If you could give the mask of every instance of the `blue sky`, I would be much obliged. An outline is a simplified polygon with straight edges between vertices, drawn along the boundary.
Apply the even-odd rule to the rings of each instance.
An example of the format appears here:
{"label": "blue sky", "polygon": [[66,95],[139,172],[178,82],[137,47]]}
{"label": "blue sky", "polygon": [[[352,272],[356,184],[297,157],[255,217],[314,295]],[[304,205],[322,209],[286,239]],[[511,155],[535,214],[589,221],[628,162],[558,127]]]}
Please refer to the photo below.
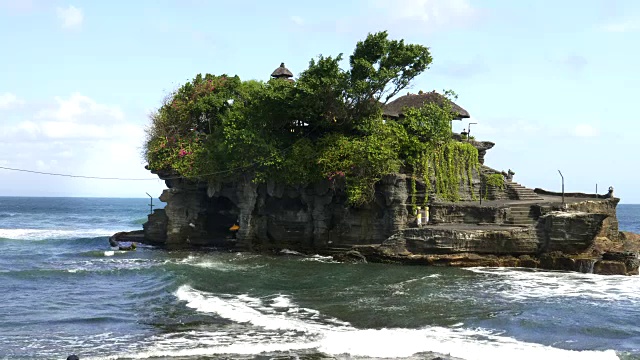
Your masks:
{"label": "blue sky", "polygon": [[[356,42],[371,32],[388,29],[390,37],[430,46],[434,60],[432,67],[419,77],[408,91],[454,89],[459,95],[458,103],[472,114],[472,133],[478,139],[497,143],[487,154],[487,165],[500,170],[515,170],[514,180],[526,186],[560,190],[559,168],[563,172],[567,191],[594,192],[596,184],[602,194],[610,184],[625,203],[640,203],[640,191],[636,187],[640,166],[636,151],[640,129],[634,105],[640,91],[640,2],[611,0],[555,1],[460,0],[330,1],[232,1],[178,0],[100,1],[0,0],[0,166],[92,176],[136,178],[152,178],[140,156],[147,116],[169,92],[198,73],[237,74],[243,79],[265,79],[283,61],[294,74],[303,70],[316,55],[350,54]],[[0,195],[37,196],[94,196],[145,197],[144,192],[159,196],[165,184],[160,181],[121,181],[72,179],[0,170]],[[454,130],[466,129],[468,121],[454,123]]]}

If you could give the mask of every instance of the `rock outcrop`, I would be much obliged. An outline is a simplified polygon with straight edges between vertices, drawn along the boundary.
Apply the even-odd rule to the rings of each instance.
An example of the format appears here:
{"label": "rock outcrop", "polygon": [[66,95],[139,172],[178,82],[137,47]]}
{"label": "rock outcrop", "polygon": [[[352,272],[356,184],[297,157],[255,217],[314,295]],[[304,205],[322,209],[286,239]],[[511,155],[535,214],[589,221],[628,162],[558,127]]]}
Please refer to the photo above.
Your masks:
{"label": "rock outcrop", "polygon": [[[287,249],[333,255],[339,260],[351,262],[386,262],[443,266],[515,266],[609,274],[638,274],[638,260],[635,255],[640,248],[640,239],[630,234],[619,235],[616,213],[618,198],[574,193],[564,202],[557,194],[536,189],[535,199],[510,198],[507,191],[493,192],[492,199],[479,203],[471,194],[482,187],[481,174],[495,174],[496,170],[483,166],[480,173],[468,182],[461,182],[462,202],[450,203],[433,198],[425,200],[426,186],[418,180],[413,195],[407,174],[389,174],[376,184],[374,201],[360,207],[347,206],[343,183],[326,181],[307,186],[294,187],[271,181],[258,185],[248,176],[232,182],[210,184],[186,181],[169,174],[159,174],[169,186],[159,198],[168,204],[164,209],[154,211],[144,225],[143,237],[139,232],[134,236],[135,240],[168,247],[203,246],[250,251],[263,251]],[[430,216],[427,225],[418,226],[413,204],[428,204]],[[475,142],[476,147],[486,150],[494,144]],[[129,240],[126,234],[117,234],[118,239]]]}
{"label": "rock outcrop", "polygon": [[[317,251],[334,247],[343,247],[360,244],[380,243],[407,225],[409,216],[406,202],[408,197],[406,176],[401,174],[385,176],[377,185],[375,201],[358,208],[345,206],[346,198],[340,186],[327,182],[322,182],[306,187],[295,187],[269,182],[258,186],[248,178],[232,183],[203,185],[182,180],[166,180],[170,188],[164,191],[160,199],[168,204],[163,211],[157,209],[144,226],[149,242],[169,246],[205,245],[220,247],[232,247],[243,250],[278,248],[292,248]],[[229,228],[236,223],[239,229],[233,238]]]}

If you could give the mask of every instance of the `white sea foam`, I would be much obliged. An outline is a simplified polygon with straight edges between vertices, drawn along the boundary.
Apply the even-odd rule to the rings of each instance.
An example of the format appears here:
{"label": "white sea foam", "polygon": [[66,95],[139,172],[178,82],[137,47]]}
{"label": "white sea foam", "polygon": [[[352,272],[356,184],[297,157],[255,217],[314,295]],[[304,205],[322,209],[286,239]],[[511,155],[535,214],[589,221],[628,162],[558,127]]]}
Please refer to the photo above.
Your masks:
{"label": "white sea foam", "polygon": [[[200,268],[211,269],[216,271],[225,272],[237,271],[245,269],[246,267],[242,265],[218,258],[214,257],[207,257],[190,255],[183,259],[177,261],[177,263]],[[262,266],[259,265],[257,266],[252,266],[252,268],[257,268]]]}
{"label": "white sea foam", "polygon": [[506,268],[468,268],[467,270],[480,274],[495,276],[495,280],[501,284],[501,290],[497,295],[516,300],[520,300],[536,298],[551,298],[556,297],[581,298],[597,300],[618,300],[640,301],[640,292],[636,291],[640,288],[640,276],[619,276],[586,274],[574,272],[534,271],[528,269]]}
{"label": "white sea foam", "polygon": [[297,251],[288,249],[283,249],[279,252],[282,254],[288,255],[303,256],[303,254]]}
{"label": "white sea foam", "polygon": [[[182,286],[175,292],[178,299],[187,302],[187,306],[200,312],[216,314],[221,317],[239,323],[248,323],[269,330],[298,330],[310,332],[314,332],[323,327],[322,323],[301,320],[300,318],[288,316],[286,313],[270,311],[265,307],[260,299],[253,298],[247,295],[223,297],[215,296],[193,289],[187,286]],[[314,311],[308,319],[318,315]],[[260,308],[261,312],[256,308]]]}
{"label": "white sea foam", "polygon": [[104,254],[105,258],[106,257],[114,256],[115,255],[115,251],[105,251]]}
{"label": "white sea foam", "polygon": [[289,308],[293,307],[293,304],[291,300],[288,296],[284,295],[278,295],[278,296],[271,300],[271,306],[275,308]]}
{"label": "white sea foam", "polygon": [[[149,268],[155,266],[162,265],[162,262],[156,260],[129,258],[122,258],[105,255],[105,257],[101,258],[90,259],[82,261],[62,262],[54,265],[60,269],[64,269],[71,273],[100,271],[123,270],[135,270]],[[116,254],[127,253],[118,251],[117,250]]]}
{"label": "white sea foam", "polygon": [[324,256],[316,254],[316,255],[311,256],[302,258],[301,261],[312,261],[326,263],[338,263],[338,262],[334,260],[332,256]]}
{"label": "white sea foam", "polygon": [[5,238],[19,240],[37,240],[54,239],[77,238],[89,238],[113,235],[115,231],[107,229],[49,229],[0,229],[0,238]]}
{"label": "white sea foam", "polygon": [[[469,360],[530,358],[577,359],[581,360],[598,359],[618,359],[614,351],[571,351],[533,343],[524,342],[483,329],[467,329],[458,324],[454,328],[428,327],[420,329],[358,329],[340,320],[322,316],[315,310],[298,308],[288,296],[278,295],[269,300],[270,306],[265,305],[265,301],[250,296],[216,295],[196,290],[188,286],[181,286],[175,293],[178,298],[197,311],[216,315],[235,322],[253,325],[257,329],[244,335],[219,333],[201,334],[195,338],[186,337],[158,340],[150,350],[137,354],[135,358],[147,358],[155,356],[202,356],[218,354],[259,354],[265,352],[312,349],[334,356],[385,357],[406,357],[423,352],[438,352]],[[295,312],[279,312],[274,310],[285,304],[300,310]]]}

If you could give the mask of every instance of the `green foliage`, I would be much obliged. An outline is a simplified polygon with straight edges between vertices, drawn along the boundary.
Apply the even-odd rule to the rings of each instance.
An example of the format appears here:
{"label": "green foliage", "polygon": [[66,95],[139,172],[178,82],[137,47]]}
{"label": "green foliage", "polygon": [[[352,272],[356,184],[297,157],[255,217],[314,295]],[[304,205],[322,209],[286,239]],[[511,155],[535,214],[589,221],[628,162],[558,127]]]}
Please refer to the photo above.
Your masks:
{"label": "green foliage", "polygon": [[[405,44],[403,40],[389,40],[386,32],[371,34],[357,45],[349,60],[349,69],[341,69],[342,55],[313,59],[295,82],[275,78],[267,82],[242,81],[236,76],[198,75],[168,96],[158,111],[151,115],[144,155],[151,169],[173,171],[187,178],[200,181],[232,181],[241,175],[250,175],[257,183],[272,179],[295,185],[306,185],[322,179],[330,181],[336,191],[344,191],[350,205],[358,206],[373,200],[375,193],[375,184],[385,175],[402,171],[412,173],[412,206],[417,207],[415,178],[425,178],[428,193],[434,191],[446,199],[457,200],[461,182],[470,177],[477,164],[477,150],[467,143],[452,142],[451,123],[453,114],[449,101],[406,111],[406,117],[397,121],[385,121],[382,116],[382,104],[408,86],[413,79],[429,67],[432,59],[428,49],[421,45]],[[455,95],[451,92],[445,92],[447,98]]]}
{"label": "green foliage", "polygon": [[403,40],[389,40],[387,32],[383,31],[375,34],[371,34],[363,41],[358,42],[352,56],[349,60],[351,67],[350,77],[351,95],[356,102],[364,103],[372,99],[385,102],[407,87],[415,77],[425,71],[432,62],[432,58],[428,49],[422,45],[412,44],[405,44]]}
{"label": "green foliage", "polygon": [[[445,200],[456,201],[460,199],[459,189],[462,181],[466,179],[468,187],[472,190],[472,176],[479,166],[477,149],[470,144],[452,141],[451,122],[454,116],[450,98],[456,95],[451,91],[445,91],[444,100],[442,104],[429,103],[420,108],[405,109],[405,117],[400,121],[406,132],[401,151],[401,156],[414,173],[422,176],[426,185],[425,204],[429,193],[434,192]],[[475,193],[470,194],[475,200]]]}
{"label": "green foliage", "polygon": [[488,186],[492,186],[499,189],[503,190],[505,186],[504,179],[503,175],[501,174],[494,173],[494,174],[487,175],[484,179],[485,179],[485,184]]}
{"label": "green foliage", "polygon": [[399,139],[395,133],[395,127],[386,125],[380,117],[368,120],[366,127],[367,134],[363,136],[349,136],[342,134],[329,134],[320,139],[319,144],[321,151],[317,160],[324,177],[332,181],[339,177],[344,178],[349,204],[357,206],[372,200],[375,192],[375,183],[385,175],[400,171],[401,161],[398,157],[398,151],[400,147]]}

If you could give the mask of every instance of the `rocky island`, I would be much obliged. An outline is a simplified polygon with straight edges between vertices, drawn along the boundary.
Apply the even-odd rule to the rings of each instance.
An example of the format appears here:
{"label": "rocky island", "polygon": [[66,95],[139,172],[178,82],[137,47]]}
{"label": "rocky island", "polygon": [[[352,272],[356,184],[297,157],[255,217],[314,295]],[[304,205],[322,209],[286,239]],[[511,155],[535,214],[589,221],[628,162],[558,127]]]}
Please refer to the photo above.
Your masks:
{"label": "rocky island", "polygon": [[227,76],[200,75],[169,96],[151,119],[145,150],[147,168],[166,182],[167,188],[160,198],[167,206],[151,213],[142,231],[116,234],[111,240],[130,240],[166,247],[209,247],[237,251],[293,251],[331,255],[341,261],[363,261],[442,266],[512,266],[606,274],[638,275],[637,235],[619,232],[615,209],[619,201],[611,187],[607,194],[560,193],[528,188],[513,181],[514,171],[499,171],[484,165],[484,158],[495,143],[475,140],[468,132],[452,133],[450,122],[471,117],[467,111],[453,101],[457,99],[452,92],[421,92],[398,96],[432,61],[428,48],[388,39],[386,32],[371,34],[357,45],[349,60],[349,70],[340,69],[341,56],[314,59],[296,80],[283,63],[275,70],[268,82],[246,81]]}

